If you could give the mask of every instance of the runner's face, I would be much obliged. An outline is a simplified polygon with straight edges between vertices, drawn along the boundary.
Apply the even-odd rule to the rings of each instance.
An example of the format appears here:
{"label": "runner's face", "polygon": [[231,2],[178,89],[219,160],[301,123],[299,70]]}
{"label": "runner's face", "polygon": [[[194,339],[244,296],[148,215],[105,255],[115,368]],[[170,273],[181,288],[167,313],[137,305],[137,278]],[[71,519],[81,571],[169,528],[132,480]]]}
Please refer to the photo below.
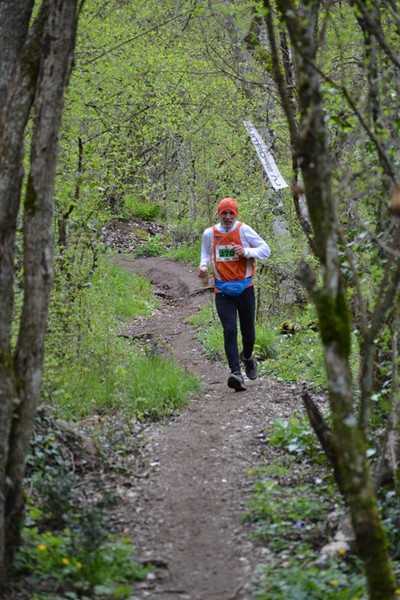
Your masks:
{"label": "runner's face", "polygon": [[224,210],[220,215],[220,222],[223,227],[228,230],[232,227],[236,220],[236,216],[235,213],[229,210]]}

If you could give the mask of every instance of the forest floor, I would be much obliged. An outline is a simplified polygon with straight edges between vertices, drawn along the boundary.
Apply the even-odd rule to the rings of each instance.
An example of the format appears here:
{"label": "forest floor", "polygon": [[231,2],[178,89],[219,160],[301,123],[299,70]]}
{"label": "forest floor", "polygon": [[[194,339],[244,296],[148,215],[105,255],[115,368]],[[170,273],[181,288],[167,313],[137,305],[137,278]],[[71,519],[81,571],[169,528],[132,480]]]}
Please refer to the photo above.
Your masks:
{"label": "forest floor", "polygon": [[145,458],[118,487],[123,499],[115,510],[113,521],[118,530],[133,538],[140,560],[154,562],[158,568],[149,579],[135,585],[132,600],[251,600],[257,587],[257,567],[268,560],[270,552],[252,537],[252,524],[243,520],[252,488],[251,469],[274,460],[277,451],[265,440],[265,430],[276,417],[288,417],[301,406],[301,386],[278,383],[261,377],[254,381],[247,380],[247,391],[237,393],[227,387],[228,367],[224,364],[210,361],[205,358],[187,318],[213,299],[213,290],[200,287],[195,268],[170,260],[159,258],[136,258],[132,255],[118,254],[113,260],[129,271],[142,274],[154,284],[156,296],[163,301],[152,316],[127,324],[122,334],[127,337],[146,339],[174,357],[179,364],[202,380],[204,387],[180,413],[167,421],[153,423],[146,427]]}

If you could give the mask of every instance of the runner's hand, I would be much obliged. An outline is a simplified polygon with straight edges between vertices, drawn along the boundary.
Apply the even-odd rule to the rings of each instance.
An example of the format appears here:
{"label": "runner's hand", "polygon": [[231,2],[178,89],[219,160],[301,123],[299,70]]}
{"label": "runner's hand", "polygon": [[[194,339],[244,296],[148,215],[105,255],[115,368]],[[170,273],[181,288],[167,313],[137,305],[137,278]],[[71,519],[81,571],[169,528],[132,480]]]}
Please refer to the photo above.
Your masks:
{"label": "runner's hand", "polygon": [[204,278],[208,276],[208,267],[207,269],[204,265],[203,267],[198,267],[198,277]]}
{"label": "runner's hand", "polygon": [[244,256],[245,254],[245,252],[243,246],[235,244],[232,245],[234,251],[237,256]]}

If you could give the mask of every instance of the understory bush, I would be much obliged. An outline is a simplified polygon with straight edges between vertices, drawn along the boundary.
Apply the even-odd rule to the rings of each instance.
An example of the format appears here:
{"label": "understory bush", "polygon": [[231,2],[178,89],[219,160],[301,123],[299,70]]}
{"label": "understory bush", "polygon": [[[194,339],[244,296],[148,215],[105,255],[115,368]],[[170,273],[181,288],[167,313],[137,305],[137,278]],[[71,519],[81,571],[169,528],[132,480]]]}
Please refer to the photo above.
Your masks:
{"label": "understory bush", "polygon": [[133,560],[134,549],[131,538],[120,539],[110,535],[108,540],[101,543],[96,543],[92,549],[82,544],[82,536],[67,529],[56,534],[50,531],[40,532],[36,526],[29,526],[22,529],[22,546],[15,563],[16,572],[25,575],[35,592],[30,600],[59,600],[67,598],[71,600],[101,598],[129,598],[132,594],[132,582],[146,578],[151,570],[150,566],[145,568]]}
{"label": "understory bush", "polygon": [[153,569],[150,565],[145,567],[134,560],[135,549],[131,538],[116,536],[112,529],[112,520],[108,517],[118,499],[118,494],[107,486],[103,473],[98,472],[95,479],[86,464],[85,452],[82,446],[84,438],[62,422],[55,419],[47,409],[41,409],[36,419],[35,430],[28,459],[25,484],[27,499],[26,515],[21,534],[21,545],[17,553],[13,569],[15,577],[33,590],[32,600],[47,600],[103,598],[126,598],[132,596],[132,582],[146,578]]}
{"label": "understory bush", "polygon": [[310,551],[304,550],[300,557],[287,555],[279,568],[275,565],[269,565],[265,566],[262,573],[261,588],[255,595],[256,600],[306,600],[367,600],[366,582],[359,565],[356,572],[348,568],[342,559],[332,560],[321,569],[313,564],[317,556]]}
{"label": "understory bush", "polygon": [[160,256],[164,253],[165,249],[164,244],[164,240],[162,236],[158,234],[153,235],[144,245],[140,246],[136,249],[136,254],[139,256]]}
{"label": "understory bush", "polygon": [[[268,548],[267,562],[258,569],[256,600],[367,600],[368,596],[367,585],[360,560],[345,547],[338,546],[335,556],[321,558],[321,548],[330,541],[339,523],[346,513],[346,507],[334,481],[331,469],[305,416],[298,411],[289,418],[277,418],[264,432],[263,442],[279,450],[278,456],[274,451],[274,460],[264,465],[247,471],[254,485],[244,519],[252,523],[253,534],[257,540]],[[395,571],[399,572],[400,523],[398,516],[399,504],[397,494],[391,490],[380,489],[379,502],[383,522],[387,533]],[[394,593],[400,596],[400,588]]]}
{"label": "understory bush", "polygon": [[[339,547],[336,555],[321,562],[319,552],[322,546],[327,542],[345,509],[341,498],[334,483],[329,468],[315,469],[315,458],[313,454],[306,457],[290,453],[277,456],[269,465],[248,471],[254,484],[245,519],[253,524],[254,535],[258,541],[266,545],[269,551],[267,563],[259,568],[255,598],[259,600],[314,600],[367,600],[366,583],[360,563],[353,555],[348,555],[346,549]],[[269,440],[279,439],[282,443],[282,424],[275,422],[269,433]],[[288,439],[295,439],[298,434],[298,426],[291,434],[289,430],[296,424],[293,418],[285,430]]]}

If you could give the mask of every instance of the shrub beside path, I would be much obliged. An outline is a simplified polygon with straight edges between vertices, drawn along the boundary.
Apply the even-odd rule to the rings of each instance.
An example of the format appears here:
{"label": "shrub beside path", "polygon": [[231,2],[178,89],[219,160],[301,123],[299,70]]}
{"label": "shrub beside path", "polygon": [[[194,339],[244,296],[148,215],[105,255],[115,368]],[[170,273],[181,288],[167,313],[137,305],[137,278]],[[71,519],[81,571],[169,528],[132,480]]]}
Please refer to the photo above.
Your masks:
{"label": "shrub beside path", "polygon": [[148,581],[134,585],[132,600],[252,600],[256,589],[257,567],[271,557],[268,549],[252,539],[252,525],[243,521],[252,486],[249,470],[274,459],[274,449],[265,442],[264,430],[273,419],[288,416],[301,405],[299,386],[281,384],[262,378],[248,382],[247,392],[236,393],[226,386],[228,372],[227,365],[206,360],[186,319],[212,300],[212,292],[200,287],[195,268],[171,260],[158,258],[139,258],[117,255],[114,259],[120,266],[145,276],[154,284],[156,294],[163,302],[152,316],[127,326],[124,335],[133,337],[146,335],[163,352],[174,355],[180,365],[198,376],[205,386],[179,414],[164,422],[152,423],[146,430],[145,460],[140,471],[131,473],[120,490],[123,499],[113,516],[121,532],[133,538],[140,560],[154,562],[158,568]]}

